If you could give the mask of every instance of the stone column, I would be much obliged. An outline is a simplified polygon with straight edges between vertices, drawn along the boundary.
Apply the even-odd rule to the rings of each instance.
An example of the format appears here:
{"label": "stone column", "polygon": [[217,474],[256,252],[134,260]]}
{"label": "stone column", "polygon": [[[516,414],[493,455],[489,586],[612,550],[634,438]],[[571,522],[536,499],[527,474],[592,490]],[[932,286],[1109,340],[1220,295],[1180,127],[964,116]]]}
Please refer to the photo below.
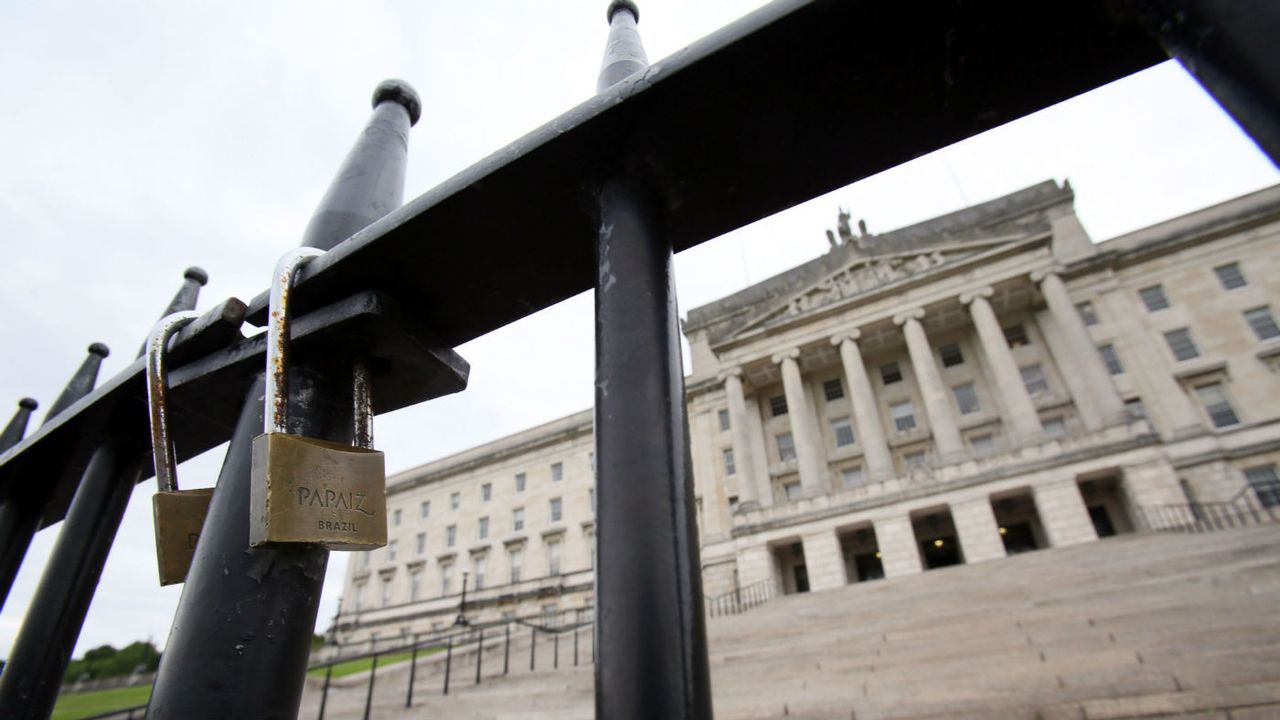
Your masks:
{"label": "stone column", "polygon": [[951,504],[952,520],[957,530],[966,563],[974,563],[1006,557],[1006,552],[1004,546],[989,498],[985,496],[977,499]]}
{"label": "stone column", "polygon": [[1056,326],[1066,339],[1066,346],[1072,350],[1072,356],[1056,364],[1063,374],[1079,373],[1084,376],[1085,384],[1090,388],[1093,402],[1106,425],[1122,423],[1129,421],[1128,413],[1094,344],[1060,276],[1051,269],[1032,273],[1032,281],[1038,282]]}
{"label": "stone column", "polygon": [[1021,379],[1020,371],[1009,348],[1000,324],[987,298],[993,296],[993,289],[988,286],[962,293],[960,297],[961,303],[968,305],[986,358],[994,375],[994,383],[1000,392],[1007,415],[1005,418],[1018,444],[1028,444],[1038,440],[1044,435],[1037,411]]}
{"label": "stone column", "polygon": [[844,566],[842,549],[833,529],[801,537],[811,591],[820,591],[840,587],[846,584],[846,576]]}
{"label": "stone column", "polygon": [[923,308],[916,308],[894,316],[894,323],[903,328],[915,376],[923,398],[934,442],[941,461],[945,464],[963,459],[967,454],[959,433],[957,420],[947,388],[942,383],[932,350],[920,321],[924,316]]}
{"label": "stone column", "polygon": [[747,410],[741,376],[741,369],[736,367],[724,372],[724,387],[728,400],[730,424],[735,471],[739,493],[739,507],[743,510],[755,510],[760,506],[756,474],[754,470],[754,455],[747,420]]}
{"label": "stone column", "polygon": [[863,449],[868,481],[873,482],[894,476],[894,468],[882,422],[882,416],[874,398],[873,390],[857,342],[861,332],[855,329],[832,338],[832,343],[839,348],[849,389],[858,441]]}
{"label": "stone column", "polygon": [[[778,578],[776,566],[771,550],[763,543],[739,550],[737,558],[737,566],[739,570],[739,586],[745,586],[766,580],[774,580],[776,585]],[[775,588],[780,591],[780,585]]]}
{"label": "stone column", "polygon": [[888,578],[921,573],[923,569],[916,538],[910,518],[906,515],[898,516],[874,521],[874,528],[885,574]]}
{"label": "stone column", "polygon": [[1077,484],[1073,478],[1063,479],[1034,486],[1035,505],[1052,547],[1077,544],[1097,540],[1097,534]]}
{"label": "stone column", "polygon": [[1094,390],[1087,376],[1071,367],[1075,362],[1075,353],[1071,350],[1072,346],[1049,311],[1043,310],[1035,314],[1035,320],[1046,342],[1050,355],[1061,369],[1061,374],[1075,404],[1078,416],[1087,430],[1096,431],[1106,426],[1094,396]]}
{"label": "stone column", "polygon": [[[1173,375],[1163,347],[1163,340],[1149,332],[1140,319],[1139,309],[1126,291],[1117,285],[1103,293],[1103,299],[1119,331],[1118,341],[1129,356],[1138,360],[1130,363],[1136,383],[1146,387],[1143,398],[1154,426],[1165,428],[1167,436],[1176,438],[1187,437],[1207,432],[1197,408],[1186,391]],[[1094,352],[1096,362],[1102,362]]]}
{"label": "stone column", "polygon": [[797,463],[803,494],[808,497],[820,495],[824,490],[825,469],[820,457],[817,441],[811,418],[811,412],[798,365],[799,349],[793,349],[773,356],[773,362],[780,364],[788,412],[788,416],[797,457]]}

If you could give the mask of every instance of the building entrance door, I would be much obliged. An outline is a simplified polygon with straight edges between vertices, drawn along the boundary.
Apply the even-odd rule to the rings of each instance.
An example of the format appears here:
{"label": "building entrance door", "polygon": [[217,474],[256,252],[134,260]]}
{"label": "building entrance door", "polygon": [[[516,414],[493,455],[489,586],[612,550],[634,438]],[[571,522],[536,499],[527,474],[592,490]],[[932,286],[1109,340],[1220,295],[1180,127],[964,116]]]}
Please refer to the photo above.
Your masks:
{"label": "building entrance door", "polygon": [[1102,505],[1096,505],[1088,508],[1091,519],[1099,538],[1114,536],[1116,531],[1106,507]]}
{"label": "building entrance door", "polygon": [[866,581],[884,578],[884,572],[882,563],[878,552],[864,553],[855,555],[854,560],[857,577],[857,581]]}
{"label": "building entrance door", "polygon": [[797,593],[806,593],[810,591],[809,580],[807,574],[807,567],[801,563],[793,567],[795,585]]}
{"label": "building entrance door", "polygon": [[933,569],[955,565],[962,564],[963,560],[960,551],[960,545],[955,535],[935,538],[921,542],[921,551],[926,569]]}

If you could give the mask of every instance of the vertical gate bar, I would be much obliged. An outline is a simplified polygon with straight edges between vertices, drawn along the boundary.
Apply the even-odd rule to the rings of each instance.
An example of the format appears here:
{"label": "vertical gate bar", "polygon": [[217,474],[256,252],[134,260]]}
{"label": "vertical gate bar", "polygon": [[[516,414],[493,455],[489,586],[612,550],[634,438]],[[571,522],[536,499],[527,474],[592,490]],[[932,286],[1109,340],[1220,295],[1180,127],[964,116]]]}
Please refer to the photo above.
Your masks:
{"label": "vertical gate bar", "polygon": [[451,669],[451,663],[453,643],[453,637],[452,635],[448,637],[448,643],[446,651],[446,664],[444,676],[443,695],[448,695]]}
{"label": "vertical gate bar", "polygon": [[531,628],[531,639],[530,662],[530,670],[532,673],[535,669],[536,663],[536,646],[537,628]]}
{"label": "vertical gate bar", "polygon": [[[39,523],[39,514],[33,503],[23,503],[14,495],[0,503],[0,609],[2,609]],[[31,415],[38,407],[38,402],[32,398],[22,398],[15,413],[0,435],[0,453],[19,443],[23,438]]]}
{"label": "vertical gate bar", "polygon": [[558,669],[559,644],[560,632],[553,633],[553,669]]}
{"label": "vertical gate bar", "polygon": [[482,627],[479,631],[479,638],[477,642],[476,655],[476,663],[475,684],[479,684],[481,680],[483,646],[484,638],[484,632]]}
{"label": "vertical gate bar", "polygon": [[509,670],[510,650],[510,624],[508,623],[505,628],[504,662],[503,667],[503,674],[504,676],[508,675]]}
{"label": "vertical gate bar", "polygon": [[[40,581],[0,681],[0,717],[47,717],[52,711],[65,672],[132,493],[143,471],[135,459],[146,442],[140,437],[122,435],[109,437],[93,454],[77,488]],[[3,565],[16,573],[37,526],[42,503],[28,499],[14,503],[15,522],[0,530],[7,534]],[[110,355],[106,344],[93,343],[86,358],[46,416],[46,423],[92,391],[103,359]],[[202,269],[187,269],[184,283],[160,316],[195,308],[200,288],[208,279]],[[12,584],[11,576],[0,581]]]}
{"label": "vertical gate bar", "polygon": [[579,635],[580,625],[575,624],[573,634],[574,639],[573,644],[573,663],[574,667],[578,667],[579,663]]}
{"label": "vertical gate bar", "polygon": [[[698,552],[678,316],[670,242],[664,236],[664,199],[652,191],[662,185],[643,176],[642,163],[621,158],[615,160],[617,175],[600,187],[595,290],[596,328],[595,425],[596,429],[598,552],[596,633],[600,655],[596,665],[595,704],[597,720],[625,720],[660,717],[669,720],[704,720],[712,717],[705,625]],[[602,91],[649,66],[636,27],[639,11],[630,0],[613,0],[606,13],[611,28],[597,84]]]}
{"label": "vertical gate bar", "polygon": [[1279,18],[1270,3],[1220,2],[1213,0],[1145,0],[1133,3],[1147,31],[1197,80],[1252,138],[1274,163],[1280,164],[1280,59],[1273,49]]}
{"label": "vertical gate bar", "polygon": [[135,462],[122,457],[133,454],[118,445],[118,441],[110,441],[97,449],[92,455],[61,528],[0,680],[0,718],[46,718],[52,711],[61,682],[133,488],[141,476]]}
{"label": "vertical gate bar", "polygon": [[329,690],[331,679],[333,665],[332,663],[326,667],[326,672],[324,682],[322,688],[322,695],[317,720],[324,720],[327,698],[327,694]]}
{"label": "vertical gate bar", "polygon": [[[264,430],[265,375],[259,375],[249,390],[224,463],[160,665],[147,713],[150,720],[211,720],[229,717],[295,717],[299,706],[328,557],[326,549],[307,545],[253,548],[248,545],[252,439]],[[327,250],[402,204],[409,129],[418,118],[421,106],[414,91],[405,83],[388,80],[375,89],[371,116],[313,215],[303,236],[303,245]],[[349,444],[353,437],[353,383],[351,367],[342,370],[296,363],[290,368],[289,429],[314,438]]]}
{"label": "vertical gate bar", "polygon": [[410,708],[412,704],[416,671],[416,661],[418,654],[418,644],[419,636],[416,632],[413,636],[413,646],[412,650],[411,663],[405,707]]}
{"label": "vertical gate bar", "polygon": [[[0,507],[0,608],[3,607],[32,540],[39,527],[43,507],[47,498],[43,484],[29,483],[13,489]],[[88,355],[70,379],[42,422],[46,423],[72,404],[92,391],[103,359],[109,355],[109,349],[103,343],[94,343],[88,347]],[[12,439],[14,444],[20,441],[28,423],[31,414],[39,405],[33,400],[26,397],[19,405],[19,409],[5,430],[5,443]]]}
{"label": "vertical gate bar", "polygon": [[369,720],[370,716],[376,677],[376,672],[378,664],[379,655],[375,653],[372,657],[372,661],[364,711],[363,716],[363,720]]}

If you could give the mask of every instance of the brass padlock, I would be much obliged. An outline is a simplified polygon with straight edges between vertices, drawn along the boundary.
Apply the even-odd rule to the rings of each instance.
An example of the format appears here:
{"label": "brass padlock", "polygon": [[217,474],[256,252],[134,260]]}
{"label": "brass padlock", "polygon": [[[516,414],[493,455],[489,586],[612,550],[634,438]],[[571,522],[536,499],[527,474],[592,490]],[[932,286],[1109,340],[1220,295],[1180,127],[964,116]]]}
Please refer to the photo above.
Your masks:
{"label": "brass padlock", "polygon": [[168,427],[166,351],[172,335],[198,316],[196,312],[184,311],[167,316],[159,321],[147,341],[147,385],[154,467],[159,489],[153,500],[153,512],[158,571],[161,586],[185,582],[213,493],[213,489],[178,490],[175,454]]}
{"label": "brass padlock", "polygon": [[317,544],[332,550],[367,550],[387,545],[387,530],[384,455],[372,449],[372,408],[367,367],[358,360],[353,366],[353,389],[356,445],[350,446],[287,433],[289,318],[288,299],[297,268],[323,252],[312,248],[299,248],[280,259],[270,288],[265,413],[266,432],[253,440],[250,512],[250,544],[255,547],[281,543]]}

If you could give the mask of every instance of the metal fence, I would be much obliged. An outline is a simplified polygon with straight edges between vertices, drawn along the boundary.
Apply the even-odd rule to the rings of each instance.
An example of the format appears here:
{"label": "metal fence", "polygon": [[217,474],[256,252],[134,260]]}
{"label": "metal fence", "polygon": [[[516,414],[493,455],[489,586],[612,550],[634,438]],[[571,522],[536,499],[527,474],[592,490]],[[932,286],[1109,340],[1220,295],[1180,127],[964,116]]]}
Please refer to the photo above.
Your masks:
{"label": "metal fence", "polygon": [[[328,251],[304,265],[291,292],[293,362],[290,368],[289,431],[350,445],[363,407],[384,413],[464,389],[469,368],[452,348],[582,291],[595,289],[597,521],[595,712],[603,719],[712,717],[672,253],[1175,56],[1276,161],[1280,153],[1280,57],[1272,50],[1280,5],[1262,0],[1087,0],[1058,4],[941,3],[922,13],[914,4],[777,0],[649,68],[637,29],[639,11],[627,0],[615,0],[608,8],[610,32],[597,95],[401,208],[408,137],[423,107],[409,86],[391,81],[375,90],[372,115],[302,236],[302,246]],[[242,323],[268,324],[268,293],[246,302],[230,298],[179,331],[170,346],[169,398],[177,462],[229,441],[147,711],[149,718],[294,717],[299,706],[328,554],[319,544],[250,548],[251,441],[265,426],[267,339],[241,334]],[[134,484],[150,476],[147,385],[141,361],[93,389],[104,348],[96,345],[43,424],[23,440],[34,402],[24,401],[0,439],[0,599],[6,596],[36,529],[61,523],[61,530],[0,681],[0,717],[47,718]],[[193,308],[202,273],[193,272],[166,313]]]}
{"label": "metal fence", "polygon": [[1256,501],[1250,492],[1237,495],[1233,500],[1213,502],[1194,502],[1144,505],[1137,508],[1139,522],[1146,530],[1196,533],[1211,532],[1251,526],[1275,521],[1280,513],[1275,505]]}
{"label": "metal fence", "polygon": [[711,617],[716,617],[739,614],[758,606],[773,598],[777,593],[777,586],[774,580],[768,579],[737,588],[733,591],[711,598],[707,602],[707,608]]}

